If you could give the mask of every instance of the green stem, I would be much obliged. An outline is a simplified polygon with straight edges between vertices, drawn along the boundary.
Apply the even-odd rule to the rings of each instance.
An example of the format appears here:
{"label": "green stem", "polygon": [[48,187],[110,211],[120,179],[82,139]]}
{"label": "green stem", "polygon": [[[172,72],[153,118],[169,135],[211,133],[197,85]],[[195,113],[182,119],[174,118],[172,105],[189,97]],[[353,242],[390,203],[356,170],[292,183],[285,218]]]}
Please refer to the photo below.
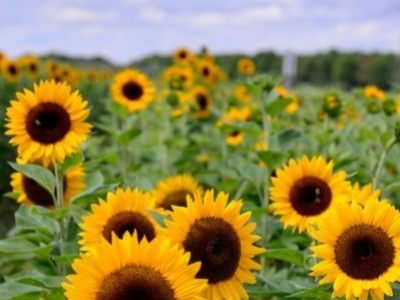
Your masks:
{"label": "green stem", "polygon": [[[263,105],[263,101],[259,101],[260,109],[262,117],[262,125],[263,133],[266,145],[269,145],[270,125],[268,118],[268,116],[265,111]],[[269,177],[266,177],[263,183],[263,189],[260,203],[263,208],[267,209],[269,202]],[[266,239],[268,235],[268,215],[264,214],[260,222],[260,232],[264,241],[264,245]],[[262,275],[267,266],[267,261],[265,257],[261,257],[261,267],[260,274]],[[269,174],[268,165],[267,167],[266,174]],[[268,94],[266,97],[267,98]]]}
{"label": "green stem", "polygon": [[[64,205],[63,184],[63,176],[59,172],[57,162],[54,163],[54,168],[56,183],[55,206],[56,209],[58,210],[62,209]],[[58,247],[60,252],[60,256],[64,256],[64,242],[66,238],[67,228],[66,222],[66,218],[62,218],[58,220],[59,224],[59,231],[56,238],[56,243]],[[58,267],[59,274],[62,276],[66,275],[65,265],[61,264]]]}
{"label": "green stem", "polygon": [[377,187],[378,182],[380,178],[381,173],[384,165],[385,160],[391,148],[395,145],[397,141],[396,138],[392,138],[392,139],[389,143],[385,148],[381,155],[377,166],[374,173],[372,184],[372,188],[374,191]]}

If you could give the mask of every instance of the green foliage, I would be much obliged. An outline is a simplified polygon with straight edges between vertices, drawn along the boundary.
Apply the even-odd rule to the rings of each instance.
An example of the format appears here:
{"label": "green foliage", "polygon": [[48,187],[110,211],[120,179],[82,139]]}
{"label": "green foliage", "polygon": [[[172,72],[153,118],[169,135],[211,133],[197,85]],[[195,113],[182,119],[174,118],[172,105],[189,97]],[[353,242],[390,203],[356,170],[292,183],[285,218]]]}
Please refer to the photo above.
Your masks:
{"label": "green foliage", "polygon": [[[205,189],[228,192],[231,199],[243,199],[243,211],[250,211],[261,239],[258,244],[268,250],[255,258],[264,268],[256,272],[257,284],[244,286],[253,299],[330,299],[333,285],[319,285],[315,279],[309,276],[309,270],[315,262],[310,256],[309,246],[313,242],[309,236],[284,229],[281,222],[268,211],[270,177],[293,157],[321,155],[334,162],[335,170],[346,170],[350,182],[373,183],[396,207],[400,207],[400,168],[397,162],[400,154],[399,141],[400,131],[395,108],[395,93],[391,92],[391,101],[386,103],[363,99],[362,90],[352,89],[358,85],[374,82],[383,87],[389,87],[394,71],[390,68],[396,58],[388,55],[347,54],[331,51],[324,54],[299,57],[298,83],[311,82],[320,85],[340,84],[344,89],[338,89],[334,96],[341,100],[340,107],[329,117],[327,110],[321,115],[323,97],[331,92],[324,88],[300,85],[291,91],[299,100],[298,109],[291,113],[286,110],[295,97],[280,97],[274,89],[279,83],[281,57],[272,52],[261,53],[253,56],[260,74],[247,78],[237,75],[236,64],[240,55],[220,55],[215,59],[231,77],[228,81],[218,83],[209,89],[213,99],[213,106],[208,117],[201,119],[190,113],[172,116],[172,111],[179,102],[178,92],[172,99],[162,95],[144,111],[130,114],[121,106],[113,102],[109,93],[110,80],[93,83],[87,80],[79,83],[79,89],[91,108],[90,122],[94,125],[91,137],[82,145],[82,151],[66,157],[64,163],[55,165],[57,173],[38,165],[15,163],[15,152],[4,137],[0,137],[0,152],[5,154],[0,162],[1,174],[0,186],[5,192],[4,197],[15,199],[19,196],[11,192],[9,178],[11,171],[17,171],[34,180],[55,198],[63,178],[75,166],[84,164],[86,188],[71,199],[67,205],[49,209],[38,206],[19,205],[15,212],[6,209],[2,214],[13,214],[14,222],[0,241],[0,299],[64,299],[61,283],[67,275],[73,273],[71,265],[78,256],[80,251],[78,242],[82,217],[90,212],[92,204],[97,202],[118,187],[137,187],[144,191],[151,191],[158,182],[173,174],[191,173]],[[227,122],[223,118],[231,105],[239,108],[244,105],[233,96],[233,88],[238,84],[245,84],[251,98],[251,114],[248,120]],[[144,70],[156,78],[161,70],[172,63],[171,57],[154,56],[130,65]],[[234,132],[243,133],[243,141],[235,145],[228,145],[227,137]],[[18,86],[7,86],[0,80],[8,101],[13,98]],[[151,212],[153,219],[163,227],[166,216]],[[96,59],[89,63],[108,65],[104,60]],[[352,118],[346,109],[351,107],[357,118]],[[8,104],[0,103],[2,115]],[[399,289],[396,283],[393,292],[398,295]],[[167,87],[156,81],[160,90]],[[67,57],[53,57],[65,62]],[[76,61],[77,65],[84,66],[82,62]]]}

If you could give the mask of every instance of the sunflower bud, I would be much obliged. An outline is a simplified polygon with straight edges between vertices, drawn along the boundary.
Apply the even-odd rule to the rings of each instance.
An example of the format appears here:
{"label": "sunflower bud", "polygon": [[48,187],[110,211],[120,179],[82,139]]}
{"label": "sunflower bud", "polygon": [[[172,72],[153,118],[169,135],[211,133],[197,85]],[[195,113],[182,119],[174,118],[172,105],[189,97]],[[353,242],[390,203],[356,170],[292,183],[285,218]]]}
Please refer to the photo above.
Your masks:
{"label": "sunflower bud", "polygon": [[396,112],[396,103],[394,99],[388,98],[383,102],[383,109],[386,115],[390,116]]}
{"label": "sunflower bud", "polygon": [[380,112],[381,108],[380,104],[377,100],[373,99],[366,99],[366,107],[367,111],[371,114],[376,114]]}
{"label": "sunflower bud", "polygon": [[342,111],[342,102],[340,98],[334,93],[330,93],[323,98],[323,102],[322,107],[323,111],[331,118],[335,118],[339,117]]}

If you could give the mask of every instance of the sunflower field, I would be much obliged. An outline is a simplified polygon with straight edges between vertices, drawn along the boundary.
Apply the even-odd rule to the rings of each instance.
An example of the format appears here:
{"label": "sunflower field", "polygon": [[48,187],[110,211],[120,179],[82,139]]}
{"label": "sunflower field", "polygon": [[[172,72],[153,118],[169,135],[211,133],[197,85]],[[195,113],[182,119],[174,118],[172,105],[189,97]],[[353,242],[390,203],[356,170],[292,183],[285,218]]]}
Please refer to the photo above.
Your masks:
{"label": "sunflower field", "polygon": [[171,65],[158,74],[148,74],[143,70],[129,67],[107,70],[86,70],[28,55],[13,60],[0,52],[0,171],[0,188],[2,195],[0,206],[0,300],[99,300],[122,299],[220,300],[335,299],[400,299],[400,146],[400,88],[384,90],[373,84],[348,90],[301,85],[290,88],[284,86],[282,78],[257,71],[257,66],[249,56],[237,60],[237,75],[233,80],[208,52],[197,54],[183,47],[171,54]]}

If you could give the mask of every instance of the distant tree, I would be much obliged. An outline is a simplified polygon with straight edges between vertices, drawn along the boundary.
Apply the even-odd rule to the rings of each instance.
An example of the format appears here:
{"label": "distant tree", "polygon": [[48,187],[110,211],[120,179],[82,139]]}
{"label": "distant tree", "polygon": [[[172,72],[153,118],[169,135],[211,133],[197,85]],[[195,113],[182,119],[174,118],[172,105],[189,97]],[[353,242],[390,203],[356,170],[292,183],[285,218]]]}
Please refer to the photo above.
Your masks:
{"label": "distant tree", "polygon": [[382,89],[387,90],[390,88],[393,83],[394,68],[392,67],[396,65],[396,57],[391,54],[387,55],[376,54],[374,57],[371,68],[371,72],[373,76],[373,83]]}
{"label": "distant tree", "polygon": [[359,82],[357,77],[358,71],[360,54],[354,53],[350,53],[346,54],[341,54],[338,58],[337,62],[334,67],[334,80],[338,82],[342,87],[346,89],[350,89],[359,85]]}

